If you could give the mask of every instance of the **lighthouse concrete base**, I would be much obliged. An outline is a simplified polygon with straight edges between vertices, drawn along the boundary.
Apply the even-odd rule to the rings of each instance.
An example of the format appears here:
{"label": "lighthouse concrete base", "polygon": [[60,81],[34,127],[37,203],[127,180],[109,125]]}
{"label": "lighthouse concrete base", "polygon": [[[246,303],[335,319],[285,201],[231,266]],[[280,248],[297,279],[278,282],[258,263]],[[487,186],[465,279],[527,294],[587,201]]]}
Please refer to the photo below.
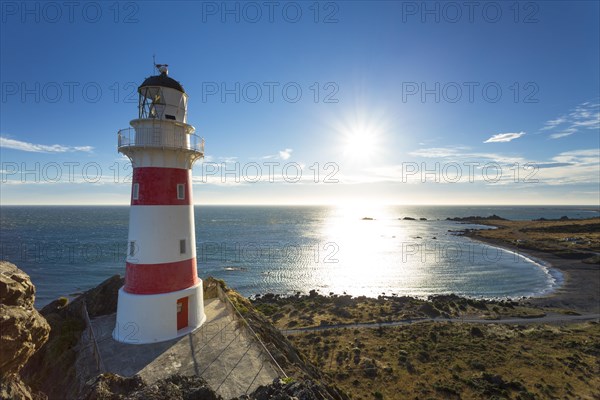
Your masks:
{"label": "lighthouse concrete base", "polygon": [[128,293],[122,287],[119,291],[116,323],[112,336],[116,341],[131,344],[143,344],[161,342],[183,336],[199,328],[205,321],[202,280],[197,285],[180,291],[151,295],[141,295]]}

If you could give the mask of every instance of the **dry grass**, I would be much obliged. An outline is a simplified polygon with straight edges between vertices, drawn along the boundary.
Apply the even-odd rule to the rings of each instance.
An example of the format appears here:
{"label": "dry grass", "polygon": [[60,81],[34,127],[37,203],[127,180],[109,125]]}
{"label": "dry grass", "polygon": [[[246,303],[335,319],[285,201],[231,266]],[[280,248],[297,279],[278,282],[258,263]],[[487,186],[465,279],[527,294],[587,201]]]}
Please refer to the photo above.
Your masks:
{"label": "dry grass", "polygon": [[281,329],[291,329],[329,325],[364,323],[376,323],[409,320],[415,320],[432,317],[445,318],[454,317],[496,319],[510,317],[521,317],[532,318],[545,316],[545,312],[537,308],[530,307],[514,301],[487,301],[463,298],[453,295],[430,296],[428,300],[407,297],[383,296],[376,298],[359,297],[355,298],[345,295],[322,296],[313,292],[310,296],[301,296],[283,297],[272,295],[265,295],[253,300],[254,306],[261,312],[277,327]]}
{"label": "dry grass", "polygon": [[515,326],[503,325],[481,325],[449,323],[422,323],[402,327],[367,329],[333,329],[288,336],[294,345],[316,365],[335,379],[338,385],[355,399],[452,399],[488,399],[492,398],[525,399],[566,398],[598,399],[600,394],[600,325],[591,323],[561,327],[545,325]]}
{"label": "dry grass", "polygon": [[500,229],[477,231],[473,236],[505,242],[524,248],[550,252],[556,254],[581,254],[583,259],[586,252],[600,252],[600,218],[592,218],[583,220],[519,221],[496,220],[492,221],[472,221],[484,224],[492,224]]}

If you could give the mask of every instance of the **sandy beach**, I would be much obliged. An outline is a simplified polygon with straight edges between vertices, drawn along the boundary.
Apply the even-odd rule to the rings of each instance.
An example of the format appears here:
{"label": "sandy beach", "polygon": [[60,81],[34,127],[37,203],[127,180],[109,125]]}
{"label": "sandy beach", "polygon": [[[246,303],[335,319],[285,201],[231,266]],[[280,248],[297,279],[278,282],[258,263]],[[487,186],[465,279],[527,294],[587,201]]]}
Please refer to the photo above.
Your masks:
{"label": "sandy beach", "polygon": [[[581,313],[598,313],[600,309],[600,266],[596,258],[595,263],[583,257],[583,254],[597,253],[599,231],[585,232],[585,238],[590,240],[586,242],[587,248],[565,249],[568,243],[564,238],[575,236],[580,237],[582,234],[574,233],[572,229],[568,232],[560,232],[560,226],[573,226],[576,220],[560,221],[543,221],[471,220],[471,222],[498,227],[494,230],[468,230],[465,235],[472,239],[494,246],[501,247],[543,261],[550,267],[560,271],[563,275],[564,282],[559,288],[545,296],[530,298],[525,300],[533,305],[546,308],[565,308]],[[552,234],[546,233],[543,238],[533,238],[528,234],[531,230],[547,228],[549,225],[557,231]],[[582,226],[582,233],[593,224],[597,224],[598,218],[586,220],[577,220],[576,224]],[[576,258],[580,253],[582,257]]]}

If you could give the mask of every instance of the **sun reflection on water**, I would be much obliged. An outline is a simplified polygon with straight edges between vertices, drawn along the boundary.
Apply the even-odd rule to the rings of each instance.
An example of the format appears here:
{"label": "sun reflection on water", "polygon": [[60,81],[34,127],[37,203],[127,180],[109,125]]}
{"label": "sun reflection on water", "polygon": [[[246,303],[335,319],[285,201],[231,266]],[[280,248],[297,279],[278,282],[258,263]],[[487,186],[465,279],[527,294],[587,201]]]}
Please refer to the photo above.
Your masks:
{"label": "sun reflection on water", "polygon": [[[335,244],[335,255],[325,260],[321,278],[330,291],[337,293],[347,292],[351,294],[380,294],[377,288],[394,286],[400,287],[419,287],[424,276],[419,270],[419,266],[402,262],[397,255],[403,244],[411,240],[411,224],[398,220],[398,216],[393,214],[393,210],[384,206],[373,206],[345,205],[332,209],[324,225],[322,235],[330,243]],[[329,256],[333,253],[330,246]]]}

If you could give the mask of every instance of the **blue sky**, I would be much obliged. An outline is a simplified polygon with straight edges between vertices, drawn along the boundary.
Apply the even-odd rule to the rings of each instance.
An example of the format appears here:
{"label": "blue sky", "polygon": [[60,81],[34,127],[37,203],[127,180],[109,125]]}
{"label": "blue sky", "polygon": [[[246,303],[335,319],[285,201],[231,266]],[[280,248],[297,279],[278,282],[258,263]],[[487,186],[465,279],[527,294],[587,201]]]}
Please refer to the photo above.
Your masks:
{"label": "blue sky", "polygon": [[598,2],[359,2],[80,2],[72,8],[61,2],[2,2],[0,75],[2,204],[129,204],[129,161],[116,151],[117,132],[137,116],[136,86],[152,73],[152,59],[169,64],[170,76],[181,82],[189,96],[188,121],[206,141],[206,159],[194,166],[196,204],[329,204],[354,203],[417,204],[595,204],[599,201],[600,95],[600,8]]}

